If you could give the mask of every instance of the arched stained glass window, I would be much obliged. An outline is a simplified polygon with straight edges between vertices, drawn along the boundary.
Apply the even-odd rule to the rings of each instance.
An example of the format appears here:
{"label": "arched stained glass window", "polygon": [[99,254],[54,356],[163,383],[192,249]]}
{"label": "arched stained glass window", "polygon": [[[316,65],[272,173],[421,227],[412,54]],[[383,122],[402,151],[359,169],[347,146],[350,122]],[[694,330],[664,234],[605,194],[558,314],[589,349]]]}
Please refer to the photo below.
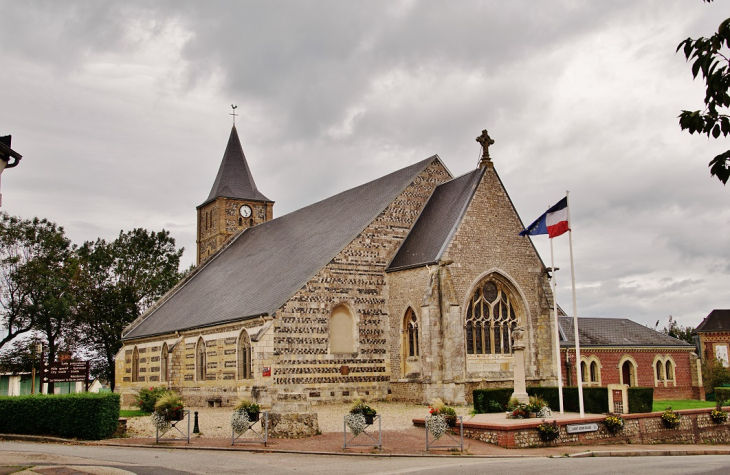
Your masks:
{"label": "arched stained glass window", "polygon": [[410,307],[406,313],[404,320],[406,340],[407,354],[410,357],[415,357],[419,356],[419,344],[418,321],[415,313]]}
{"label": "arched stained glass window", "polygon": [[250,338],[247,331],[244,329],[239,337],[238,354],[238,379],[248,379],[252,378],[252,351]]}
{"label": "arched stained glass window", "polygon": [[476,289],[467,307],[465,327],[466,331],[466,338],[467,354],[512,354],[512,349],[511,335],[518,322],[513,303],[507,290],[499,281],[487,280],[484,284]]}

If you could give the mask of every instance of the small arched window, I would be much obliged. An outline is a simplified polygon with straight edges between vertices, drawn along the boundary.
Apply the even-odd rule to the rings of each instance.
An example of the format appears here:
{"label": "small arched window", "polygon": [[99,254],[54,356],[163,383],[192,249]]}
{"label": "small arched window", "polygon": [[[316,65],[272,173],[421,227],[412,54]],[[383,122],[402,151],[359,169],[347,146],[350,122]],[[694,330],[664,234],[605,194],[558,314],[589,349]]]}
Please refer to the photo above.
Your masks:
{"label": "small arched window", "polygon": [[517,325],[518,318],[515,313],[515,306],[505,286],[499,281],[490,279],[477,288],[467,306],[466,320],[465,325],[467,354],[512,354],[511,333]]}
{"label": "small arched window", "polygon": [[588,376],[587,365],[585,361],[582,361],[580,366],[581,368],[581,377],[582,381],[584,384],[588,382]]}
{"label": "small arched window", "polygon": [[167,343],[164,343],[162,347],[160,358],[160,381],[164,382],[169,380],[168,379],[169,357],[169,353]]}
{"label": "small arched window", "polygon": [[139,379],[139,352],[137,347],[135,346],[133,351],[132,360],[131,376],[132,382],[137,382]]}
{"label": "small arched window", "polygon": [[419,356],[419,345],[418,322],[415,312],[410,308],[408,308],[404,320],[404,332],[406,336],[406,341],[407,355],[410,357],[415,357]]}
{"label": "small arched window", "polygon": [[238,353],[238,379],[248,379],[252,378],[252,351],[250,338],[247,331],[244,329],[241,333],[239,338]]}
{"label": "small arched window", "polygon": [[196,351],[196,377],[198,381],[205,381],[206,377],[206,367],[207,363],[206,352],[206,346],[204,341],[201,336],[198,341]]}
{"label": "small arched window", "polygon": [[662,381],[665,379],[664,374],[664,366],[661,360],[656,362],[655,368],[656,374],[656,378],[658,381]]}
{"label": "small arched window", "polygon": [[596,361],[592,361],[590,365],[590,381],[593,383],[598,383],[599,381],[599,376],[598,365]]}
{"label": "small arched window", "polygon": [[625,384],[629,386],[637,386],[636,373],[636,367],[634,362],[629,356],[624,356],[621,360],[619,368],[620,370],[620,383]]}
{"label": "small arched window", "polygon": [[238,219],[238,226],[242,226],[243,224],[243,219],[244,218],[240,217]]}
{"label": "small arched window", "polygon": [[354,320],[352,315],[348,308],[344,305],[338,305],[332,312],[330,320],[330,353],[355,353],[354,327]]}
{"label": "small arched window", "polygon": [[674,380],[674,369],[671,361],[667,359],[665,366],[665,371],[666,379],[670,381]]}
{"label": "small arched window", "polygon": [[253,227],[254,225],[254,219],[252,218],[250,218],[249,223],[249,227]]}

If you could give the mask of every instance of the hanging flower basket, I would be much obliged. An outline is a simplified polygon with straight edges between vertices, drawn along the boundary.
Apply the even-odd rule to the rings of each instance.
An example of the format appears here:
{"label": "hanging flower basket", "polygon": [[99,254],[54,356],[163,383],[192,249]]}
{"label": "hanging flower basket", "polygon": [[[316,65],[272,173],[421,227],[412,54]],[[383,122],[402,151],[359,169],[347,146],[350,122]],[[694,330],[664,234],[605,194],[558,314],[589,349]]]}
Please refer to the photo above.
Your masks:
{"label": "hanging flower basket", "polygon": [[182,408],[177,408],[179,409],[168,410],[165,415],[166,419],[167,420],[171,422],[175,421],[180,421],[184,419],[184,412]]}
{"label": "hanging flower basket", "polygon": [[428,431],[433,435],[435,439],[441,438],[446,432],[448,428],[448,424],[446,420],[446,417],[440,414],[433,414],[426,417],[425,422]]}
{"label": "hanging flower basket", "polygon": [[353,434],[356,436],[363,432],[367,426],[366,418],[367,417],[360,413],[349,413],[345,415],[345,422]]}
{"label": "hanging flower basket", "polygon": [[544,419],[543,422],[536,427],[540,435],[542,441],[549,442],[558,438],[560,434],[559,426],[556,421],[550,422],[546,422]]}
{"label": "hanging flower basket", "polygon": [[681,416],[672,410],[671,407],[668,407],[667,410],[662,413],[661,417],[665,427],[668,428],[675,428],[679,427],[681,420]]}
{"label": "hanging flower basket", "polygon": [[711,410],[710,416],[713,421],[714,422],[719,424],[724,422],[727,421],[728,417],[728,413],[719,408],[718,408]]}
{"label": "hanging flower basket", "polygon": [[171,428],[171,422],[167,418],[165,414],[158,412],[154,412],[150,416],[153,424],[160,433],[164,433]]}
{"label": "hanging flower basket", "polygon": [[238,409],[233,412],[231,420],[231,426],[233,430],[236,434],[242,434],[247,431],[250,427],[250,422],[249,414],[246,410],[242,409]]}
{"label": "hanging flower basket", "polygon": [[614,414],[609,414],[604,420],[604,425],[610,432],[615,433],[623,430],[625,422],[621,416]]}
{"label": "hanging flower basket", "polygon": [[446,416],[444,416],[448,427],[452,428],[456,427],[457,423],[457,418],[456,416],[448,415]]}

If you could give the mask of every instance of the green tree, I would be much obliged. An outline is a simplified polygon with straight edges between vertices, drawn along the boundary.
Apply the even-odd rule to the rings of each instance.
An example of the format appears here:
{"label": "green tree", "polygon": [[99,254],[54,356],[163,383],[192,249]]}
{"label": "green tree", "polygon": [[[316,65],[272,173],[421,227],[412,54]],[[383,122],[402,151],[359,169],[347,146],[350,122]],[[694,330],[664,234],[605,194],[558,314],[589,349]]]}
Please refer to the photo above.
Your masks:
{"label": "green tree", "polygon": [[184,249],[176,250],[174,240],[167,231],[153,232],[142,229],[135,229],[129,232],[121,232],[116,240],[110,242],[100,239],[94,242],[87,242],[78,249],[78,255],[82,271],[82,282],[77,310],[79,319],[84,329],[83,343],[93,354],[93,373],[109,381],[114,389],[114,360],[122,345],[121,332],[180,280],[179,263]]}
{"label": "green tree", "polygon": [[[689,326],[683,326],[678,324],[676,320],[673,319],[672,315],[669,315],[668,325],[664,327],[661,331],[663,333],[670,336],[694,345],[694,341],[692,335],[694,328]],[[657,328],[659,324],[659,319],[654,327]]]}
{"label": "green tree", "polygon": [[0,342],[1,347],[19,335],[34,329],[42,333],[48,345],[49,361],[53,361],[59,348],[70,349],[74,340],[74,328],[72,314],[75,293],[74,286],[76,281],[77,269],[72,242],[65,236],[63,228],[44,219],[24,220],[2,212],[0,219],[0,317],[7,334]]}
{"label": "green tree", "polygon": [[[696,133],[711,136],[716,139],[721,135],[725,137],[730,133],[730,116],[726,113],[730,103],[730,66],[728,50],[730,46],[730,17],[721,23],[716,33],[708,38],[701,37],[696,39],[688,38],[678,45],[677,51],[682,50],[688,62],[692,61],[692,73],[694,79],[701,71],[705,84],[706,94],[704,99],[705,109],[696,111],[683,110],[679,116],[679,123],[682,130],[688,130],[690,134]],[[714,157],[709,164],[711,175],[715,176],[725,185],[730,177],[730,150]],[[709,3],[713,0],[703,0]]]}

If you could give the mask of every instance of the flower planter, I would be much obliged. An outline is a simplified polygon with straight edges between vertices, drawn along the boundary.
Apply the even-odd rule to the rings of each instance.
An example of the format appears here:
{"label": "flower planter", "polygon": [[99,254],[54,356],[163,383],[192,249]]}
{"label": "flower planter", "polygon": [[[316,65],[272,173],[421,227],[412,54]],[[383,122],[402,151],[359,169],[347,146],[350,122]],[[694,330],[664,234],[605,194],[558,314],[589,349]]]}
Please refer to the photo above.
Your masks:
{"label": "flower planter", "polygon": [[374,423],[374,419],[375,415],[372,415],[364,414],[365,422],[366,424],[371,425]]}
{"label": "flower planter", "polygon": [[549,442],[554,440],[558,438],[559,433],[550,433],[540,432],[540,437],[543,442]]}
{"label": "flower planter", "polygon": [[529,416],[527,417],[532,418],[537,418],[537,412],[529,412]]}
{"label": "flower planter", "polygon": [[247,410],[247,412],[249,419],[250,422],[256,422],[259,420],[260,416],[260,412],[248,412]]}
{"label": "flower planter", "polygon": [[169,421],[180,421],[184,419],[184,410],[181,409],[177,410],[171,411],[166,414],[166,420]]}
{"label": "flower planter", "polygon": [[457,426],[456,425],[457,421],[457,417],[455,416],[445,416],[445,419],[448,426],[452,428]]}

